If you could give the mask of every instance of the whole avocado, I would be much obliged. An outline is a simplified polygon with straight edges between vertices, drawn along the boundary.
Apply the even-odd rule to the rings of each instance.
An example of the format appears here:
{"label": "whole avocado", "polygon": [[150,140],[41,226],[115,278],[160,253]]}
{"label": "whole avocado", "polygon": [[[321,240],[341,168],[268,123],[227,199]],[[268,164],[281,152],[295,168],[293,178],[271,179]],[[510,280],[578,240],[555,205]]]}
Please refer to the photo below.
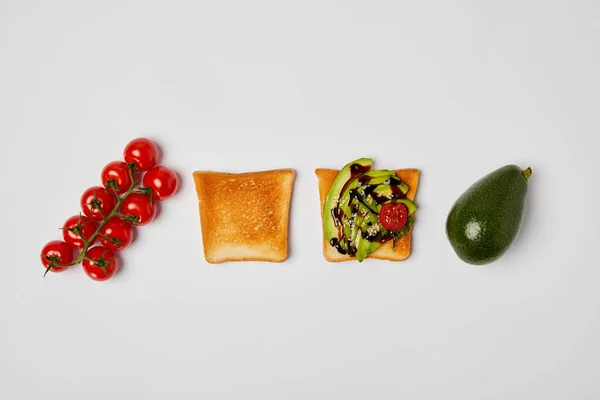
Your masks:
{"label": "whole avocado", "polygon": [[507,165],[485,176],[471,186],[457,199],[449,213],[446,224],[446,232],[449,240],[456,253],[463,261],[475,265],[483,265],[493,262],[505,253],[511,246],[520,228],[528,186],[528,180],[532,173],[531,168],[523,170],[514,165]]}

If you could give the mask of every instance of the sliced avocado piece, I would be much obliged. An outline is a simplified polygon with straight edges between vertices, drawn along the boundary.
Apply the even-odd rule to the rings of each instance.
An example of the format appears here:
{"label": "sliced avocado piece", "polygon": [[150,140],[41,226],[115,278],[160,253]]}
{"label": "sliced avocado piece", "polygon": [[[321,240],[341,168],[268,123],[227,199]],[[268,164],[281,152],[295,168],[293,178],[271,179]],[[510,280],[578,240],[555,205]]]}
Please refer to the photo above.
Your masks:
{"label": "sliced avocado piece", "polygon": [[394,186],[398,188],[394,192],[394,194],[399,196],[404,195],[409,191],[409,187],[398,178],[393,171],[389,171],[392,175],[388,179],[384,180],[373,180],[370,184],[389,186]]}
{"label": "sliced avocado piece", "polygon": [[399,199],[392,201],[394,202],[403,203],[401,204],[405,205],[408,211],[408,216],[412,215],[418,208],[416,204],[410,200],[405,198],[403,199]]}
{"label": "sliced avocado piece", "polygon": [[357,260],[361,262],[368,256],[380,247],[382,243],[376,242],[372,242],[368,240],[363,238],[363,234],[367,234],[367,232],[371,227],[374,223],[378,223],[378,216],[369,211],[366,207],[362,206],[365,211],[367,211],[365,216],[360,223],[359,228],[357,231],[358,234],[356,238],[353,239],[357,249],[356,256]]}
{"label": "sliced avocado piece", "polygon": [[390,185],[382,184],[378,186],[372,190],[373,196],[377,203],[381,204],[387,202],[386,199],[390,200],[402,197],[407,193],[409,189],[407,185],[399,181],[398,180],[399,184]]}
{"label": "sliced avocado piece", "polygon": [[[405,199],[396,199],[389,201],[392,202],[397,203],[401,203],[406,206],[408,213],[409,216],[413,214],[417,209],[417,207],[415,203],[408,199],[404,198]],[[378,206],[378,211],[379,211],[381,207],[384,203]]]}
{"label": "sliced avocado piece", "polygon": [[379,180],[384,181],[392,177],[393,173],[392,171],[380,170],[366,172],[362,175],[348,184],[345,188],[344,192],[340,196],[340,208],[351,204],[351,200],[352,190],[365,185],[371,185],[371,182]]}
{"label": "sliced avocado piece", "polygon": [[361,262],[380,247],[382,243],[376,242],[372,242],[368,240],[361,238],[358,242],[356,255],[357,261]]}
{"label": "sliced avocado piece", "polygon": [[396,180],[399,184],[400,181],[392,170],[376,170],[374,171],[370,171],[369,174],[366,174],[360,179],[361,183],[359,186],[372,185],[388,184],[396,183]]}
{"label": "sliced avocado piece", "polygon": [[338,210],[339,199],[346,184],[355,178],[370,170],[372,166],[372,159],[366,158],[361,158],[346,165],[337,175],[324,201],[323,218],[323,224],[325,239],[333,246],[337,246],[342,232],[342,216],[333,210]]}
{"label": "sliced avocado piece", "polygon": [[362,236],[363,222],[369,213],[365,206],[361,205],[358,205],[358,209],[356,215],[349,239],[353,246],[356,250],[355,255],[358,260],[361,261],[364,259],[363,254],[367,251],[364,248],[364,240],[362,240]]}

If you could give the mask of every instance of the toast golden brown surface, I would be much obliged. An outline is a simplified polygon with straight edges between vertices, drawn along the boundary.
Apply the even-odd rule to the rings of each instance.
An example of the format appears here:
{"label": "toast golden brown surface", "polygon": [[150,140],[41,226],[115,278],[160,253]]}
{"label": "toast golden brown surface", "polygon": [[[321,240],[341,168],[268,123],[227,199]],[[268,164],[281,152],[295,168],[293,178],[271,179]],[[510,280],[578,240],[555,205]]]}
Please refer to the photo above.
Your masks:
{"label": "toast golden brown surface", "polygon": [[[392,241],[388,241],[367,257],[377,259],[393,261],[404,261],[410,254],[412,225],[407,234],[396,242],[396,246],[392,250]],[[316,169],[315,173],[318,179],[321,209],[321,218],[323,213],[324,203],[327,194],[340,170],[326,169]],[[402,169],[394,171],[400,180],[409,186],[409,190],[406,195],[409,200],[414,200],[419,181],[420,172],[416,169]],[[356,258],[341,254],[325,240],[325,237],[323,233],[323,254],[327,261],[332,262],[339,262],[352,260]]]}
{"label": "toast golden brown surface", "polygon": [[291,169],[276,170],[235,174],[218,172],[196,171],[193,176],[199,203],[202,237],[205,258],[210,263],[220,263],[228,261],[259,261],[282,262],[288,257],[288,239],[289,209],[296,172]]}

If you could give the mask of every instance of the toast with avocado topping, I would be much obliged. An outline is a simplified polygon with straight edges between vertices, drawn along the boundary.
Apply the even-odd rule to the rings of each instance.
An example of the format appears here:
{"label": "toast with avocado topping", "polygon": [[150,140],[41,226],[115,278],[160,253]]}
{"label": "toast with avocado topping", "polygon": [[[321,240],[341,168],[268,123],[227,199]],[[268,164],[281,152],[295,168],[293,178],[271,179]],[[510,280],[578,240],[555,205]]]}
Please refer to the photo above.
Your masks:
{"label": "toast with avocado topping", "polygon": [[235,174],[218,172],[198,171],[193,173],[194,182],[199,203],[202,237],[205,258],[210,263],[220,263],[230,261],[256,261],[283,262],[288,256],[288,232],[290,203],[295,179],[295,171],[291,169],[276,170]]}
{"label": "toast with avocado topping", "polygon": [[366,258],[372,258],[393,261],[404,261],[410,254],[412,223],[414,219],[413,215],[417,207],[413,202],[419,182],[419,169],[383,170],[371,170],[373,160],[364,158],[348,164],[342,170],[318,169],[314,172],[318,176],[321,210],[323,222],[323,254],[327,261],[332,262],[348,261],[354,259],[361,261]]}

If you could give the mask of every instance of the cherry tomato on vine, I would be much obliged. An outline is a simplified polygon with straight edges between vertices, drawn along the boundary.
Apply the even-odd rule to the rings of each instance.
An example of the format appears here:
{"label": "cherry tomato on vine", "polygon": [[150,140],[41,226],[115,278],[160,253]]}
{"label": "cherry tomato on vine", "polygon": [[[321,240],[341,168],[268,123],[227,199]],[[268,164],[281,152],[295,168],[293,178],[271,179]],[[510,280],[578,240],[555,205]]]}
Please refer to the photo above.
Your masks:
{"label": "cherry tomato on vine", "polygon": [[152,221],[156,215],[156,203],[152,204],[151,203],[150,195],[138,193],[132,193],[124,199],[120,207],[119,212],[123,215],[135,225],[138,226],[146,225]]}
{"label": "cherry tomato on vine", "polygon": [[123,157],[126,163],[134,163],[137,167],[139,171],[145,171],[149,170],[155,166],[158,160],[158,148],[152,141],[146,138],[136,138],[128,143],[125,148],[123,153]]}
{"label": "cherry tomato on vine", "polygon": [[76,215],[67,219],[64,224],[62,230],[63,237],[66,243],[75,248],[80,249],[84,248],[84,240],[89,240],[96,230],[98,225],[94,221],[87,217],[82,215]]}
{"label": "cherry tomato on vine", "polygon": [[83,212],[86,216],[95,221],[101,221],[115,208],[115,197],[113,193],[105,188],[98,186],[90,187],[82,194],[80,202]]}
{"label": "cherry tomato on vine", "polygon": [[[69,264],[74,260],[73,248],[63,241],[55,240],[47,243],[43,248],[40,255],[42,264],[47,270],[51,262],[63,264]],[[55,272],[61,272],[67,269],[67,267],[54,266],[48,270]]]}
{"label": "cherry tomato on vine", "polygon": [[116,251],[120,251],[128,247],[131,243],[133,239],[133,226],[129,223],[119,217],[115,216],[108,220],[104,226],[102,227],[98,236],[102,245],[111,250]]}
{"label": "cherry tomato on vine", "polygon": [[96,246],[89,249],[86,254],[87,258],[83,260],[82,265],[84,272],[92,279],[98,281],[104,281],[110,279],[117,272],[119,265],[118,260],[114,252],[102,246]]}
{"label": "cherry tomato on vine", "polygon": [[178,190],[178,178],[175,172],[167,167],[157,166],[146,172],[143,178],[143,186],[151,188],[153,195],[153,199],[162,200],[169,198]]}
{"label": "cherry tomato on vine", "polygon": [[386,203],[381,207],[379,215],[379,219],[382,226],[386,229],[392,231],[398,230],[404,227],[406,224],[408,216],[408,211],[406,207],[401,203]]}
{"label": "cherry tomato on vine", "polygon": [[121,194],[127,191],[130,187],[132,183],[132,174],[130,174],[128,165],[126,162],[118,161],[114,161],[107,164],[103,169],[101,175],[102,184],[108,189],[112,189],[116,191],[117,194]]}

